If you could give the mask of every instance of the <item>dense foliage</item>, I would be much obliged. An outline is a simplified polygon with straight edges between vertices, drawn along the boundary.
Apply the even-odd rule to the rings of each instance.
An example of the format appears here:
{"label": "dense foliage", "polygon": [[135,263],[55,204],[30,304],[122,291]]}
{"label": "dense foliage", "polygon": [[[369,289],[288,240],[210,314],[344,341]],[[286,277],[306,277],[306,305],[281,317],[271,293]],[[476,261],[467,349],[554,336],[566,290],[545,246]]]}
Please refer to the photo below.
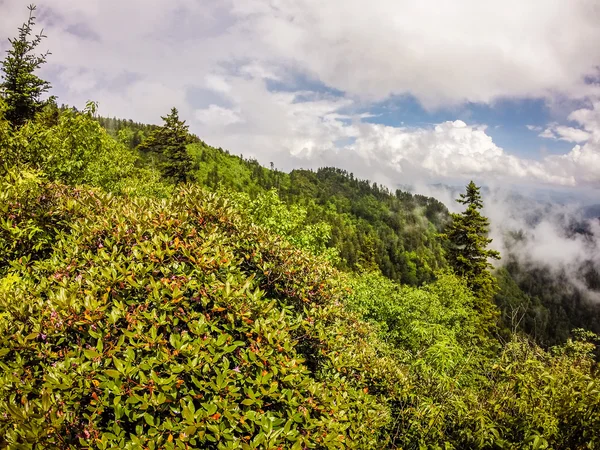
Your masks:
{"label": "dense foliage", "polygon": [[180,448],[313,448],[518,448],[529,447],[592,448],[598,444],[600,394],[591,344],[573,341],[550,354],[519,339],[504,347],[484,332],[473,295],[463,281],[448,273],[424,288],[402,287],[379,274],[341,275],[326,260],[297,249],[289,241],[310,231],[297,225],[287,230],[288,239],[253,224],[244,208],[248,199],[216,195],[194,187],[185,188],[167,200],[111,195],[92,188],[74,188],[52,183],[35,174],[19,175],[11,171],[2,182],[8,220],[2,224],[2,260],[10,261],[0,281],[0,411],[1,445],[11,447]]}
{"label": "dense foliage", "polygon": [[[94,119],[96,105],[90,102],[81,113],[71,108],[58,113],[50,104],[38,116],[38,120],[28,122],[15,130],[5,118],[6,104],[0,100],[0,144],[2,148],[0,155],[0,172],[11,166],[44,171],[46,177],[52,180],[60,180],[64,183],[73,184],[87,183],[107,189],[114,192],[133,192],[163,196],[171,189],[160,182],[160,172],[147,167],[139,167],[140,158],[110,136]],[[58,116],[47,120],[49,114]]]}
{"label": "dense foliage", "polygon": [[110,118],[101,116],[97,116],[96,119],[105,130],[128,148],[133,149],[139,145],[149,136],[151,132],[157,129],[157,125],[151,125],[139,123],[132,120],[128,120],[118,119],[114,117]]}
{"label": "dense foliage", "polygon": [[502,344],[485,332],[485,319],[477,310],[477,299],[467,287],[465,281],[448,274],[440,276],[439,280],[424,288],[401,287],[380,275],[367,274],[349,281],[352,289],[348,299],[349,306],[378,327],[380,338],[396,349],[395,355],[407,372],[402,400],[391,405],[397,428],[391,432],[392,448],[511,448],[597,448],[600,444],[600,435],[595,428],[600,422],[600,383],[597,364],[593,356],[595,335],[580,331],[579,338],[547,352],[514,334],[508,344]]}
{"label": "dense foliage", "polygon": [[433,280],[435,271],[446,266],[441,241],[436,237],[448,221],[448,212],[444,205],[435,199],[398,190],[393,193],[383,186],[355,178],[353,174],[334,168],[324,168],[316,171],[306,170],[294,170],[288,173],[262,167],[256,160],[248,160],[230,154],[224,150],[198,143],[190,146],[190,153],[196,157],[199,163],[197,174],[198,182],[212,188],[223,186],[253,195],[275,188],[283,200],[290,204],[299,205],[307,211],[306,220],[310,224],[327,223],[331,229],[330,246],[336,249],[340,256],[338,267],[345,269],[371,268],[381,270],[383,274],[392,279],[406,284],[417,285]]}
{"label": "dense foliage", "polygon": [[[38,255],[24,250],[1,282],[0,376],[0,434],[3,446],[25,443],[47,446],[93,445],[102,448],[173,447],[173,440],[202,448],[275,447],[282,445],[298,448],[315,443],[329,447],[373,447],[389,417],[378,395],[368,393],[399,370],[379,355],[380,351],[370,339],[369,328],[347,315],[339,302],[341,288],[330,267],[281,242],[261,229],[240,220],[226,200],[197,189],[181,192],[168,202],[114,197],[94,190],[66,188],[33,177],[27,195],[52,197],[52,220],[61,224],[65,231],[55,236],[52,252]],[[29,223],[29,217],[20,210],[16,228]]]}

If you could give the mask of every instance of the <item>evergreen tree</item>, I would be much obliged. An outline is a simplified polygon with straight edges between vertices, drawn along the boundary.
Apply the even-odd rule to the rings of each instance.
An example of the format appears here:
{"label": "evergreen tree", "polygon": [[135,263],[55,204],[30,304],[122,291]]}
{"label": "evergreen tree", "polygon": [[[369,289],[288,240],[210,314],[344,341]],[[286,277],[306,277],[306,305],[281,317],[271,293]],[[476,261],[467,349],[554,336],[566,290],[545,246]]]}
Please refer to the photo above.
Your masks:
{"label": "evergreen tree", "polygon": [[149,151],[156,152],[161,158],[161,170],[163,177],[176,183],[195,181],[195,177],[193,172],[196,168],[193,158],[187,153],[188,134],[189,136],[188,127],[185,122],[179,119],[177,108],[172,108],[171,113],[164,117],[160,117],[164,120],[164,125],[151,133],[151,134],[138,148],[142,151]]}
{"label": "evergreen tree", "polygon": [[41,96],[51,88],[50,83],[39,78],[34,72],[45,63],[49,52],[37,55],[33,53],[35,49],[45,36],[42,31],[30,39],[35,22],[34,12],[37,8],[33,5],[29,5],[29,18],[19,29],[19,37],[8,41],[12,46],[7,52],[7,56],[2,63],[3,79],[0,85],[0,92],[8,106],[5,116],[13,127],[20,127],[27,121],[33,119],[35,115],[47,102],[41,100]]}
{"label": "evergreen tree", "polygon": [[466,186],[466,193],[460,195],[458,202],[466,206],[466,210],[460,214],[451,214],[452,221],[443,237],[447,238],[448,242],[447,258],[455,273],[465,278],[469,287],[482,302],[480,310],[490,310],[492,298],[497,289],[495,279],[489,270],[492,266],[488,259],[500,259],[499,252],[486,248],[492,241],[488,236],[489,220],[479,212],[483,206],[480,190],[472,181]]}

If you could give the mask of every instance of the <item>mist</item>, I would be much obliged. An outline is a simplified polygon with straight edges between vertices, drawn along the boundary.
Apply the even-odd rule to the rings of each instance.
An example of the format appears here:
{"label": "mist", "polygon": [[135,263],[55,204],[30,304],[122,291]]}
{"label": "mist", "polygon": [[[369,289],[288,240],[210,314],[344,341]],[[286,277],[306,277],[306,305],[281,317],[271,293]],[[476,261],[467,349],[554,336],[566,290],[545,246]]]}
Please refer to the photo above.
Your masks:
{"label": "mist", "polygon": [[503,258],[497,265],[502,265],[514,260],[525,270],[543,269],[549,272],[553,278],[565,278],[569,284],[562,286],[567,293],[576,288],[587,301],[600,303],[600,292],[590,288],[585,277],[591,267],[596,273],[600,272],[600,222],[599,218],[585,219],[583,206],[577,203],[563,204],[541,201],[512,192],[496,189],[484,193],[484,213],[490,220],[490,236],[493,240],[491,247],[501,252]]}
{"label": "mist", "polygon": [[[524,271],[542,269],[549,272],[553,278],[566,280],[568,284],[560,286],[568,293],[578,290],[588,302],[600,303],[600,292],[590,288],[585,278],[586,270],[593,269],[596,273],[600,273],[600,217],[586,217],[586,205],[590,204],[590,196],[577,197],[568,193],[549,193],[522,187],[521,192],[495,187],[485,187],[481,190],[484,203],[483,213],[490,219],[490,236],[493,240],[490,247],[501,252],[502,259],[494,264],[501,267],[515,260]],[[445,204],[451,212],[460,212],[464,209],[462,205],[454,200],[464,191],[464,187],[440,185],[414,184],[414,191],[424,195],[433,196]]]}

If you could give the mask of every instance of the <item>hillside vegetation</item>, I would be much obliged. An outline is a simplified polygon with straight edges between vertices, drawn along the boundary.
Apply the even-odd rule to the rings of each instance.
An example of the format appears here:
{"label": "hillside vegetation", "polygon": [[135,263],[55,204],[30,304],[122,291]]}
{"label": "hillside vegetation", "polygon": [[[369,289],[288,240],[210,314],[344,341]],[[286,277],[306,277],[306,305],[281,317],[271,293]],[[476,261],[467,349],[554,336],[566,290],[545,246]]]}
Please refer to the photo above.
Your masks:
{"label": "hillside vegetation", "polygon": [[337,272],[325,259],[296,248],[277,235],[251,223],[229,198],[194,187],[179,190],[167,200],[113,195],[91,188],[69,187],[48,182],[29,172],[24,177],[9,171],[2,184],[4,215],[0,244],[5,265],[0,286],[0,428],[3,446],[126,448],[305,448],[412,448],[420,446],[447,448],[522,448],[525,442],[570,449],[598,443],[600,392],[590,345],[578,340],[548,353],[518,338],[503,347],[481,331],[481,315],[474,309],[475,299],[460,279],[448,274],[424,288],[402,288],[379,274],[347,275]]}
{"label": "hillside vegetation", "polygon": [[[544,350],[521,334],[498,338],[498,313],[490,297],[496,286],[484,260],[486,218],[478,216],[477,187],[468,190],[464,229],[446,227],[459,221],[435,200],[382,188],[336,169],[282,173],[230,155],[192,138],[173,109],[162,127],[145,129],[145,140],[137,147],[101,127],[93,102],[80,112],[34,96],[20,104],[5,81],[0,106],[0,448],[253,449],[445,449],[600,448],[600,386],[593,334],[579,329],[565,344]],[[462,271],[443,255],[460,247],[457,239],[474,239],[471,260],[477,268]],[[16,87],[36,82],[15,69]],[[468,214],[477,218],[477,231],[469,231]],[[10,61],[4,63],[5,80],[12,74]]]}
{"label": "hillside vegetation", "polygon": [[352,269],[361,268],[376,268],[390,278],[407,284],[416,285],[432,280],[434,272],[445,264],[440,243],[436,235],[448,221],[448,212],[444,205],[432,198],[412,194],[398,190],[392,193],[387,188],[365,180],[356,179],[351,173],[335,168],[323,168],[316,171],[304,170],[293,170],[289,174],[273,169],[266,169],[254,160],[246,160],[202,143],[190,145],[190,153],[198,158],[200,167],[197,174],[198,181],[206,186],[215,188],[220,185],[253,195],[271,189],[276,189],[281,199],[288,203],[301,206],[307,213],[306,220],[310,223],[325,222],[331,229],[330,245],[338,250],[340,257],[339,267]]}
{"label": "hillside vegetation", "polygon": [[[436,271],[447,267],[443,239],[437,238],[450,222],[450,216],[445,206],[435,199],[398,190],[391,192],[384,186],[355,178],[353,174],[334,168],[322,168],[316,171],[295,169],[288,174],[275,169],[262,167],[257,161],[234,155],[223,149],[211,147],[195,136],[189,136],[188,150],[198,164],[194,174],[199,183],[213,190],[222,187],[251,196],[277,196],[285,206],[276,210],[277,214],[285,214],[296,223],[310,223],[324,231],[328,230],[325,245],[340,256],[334,264],[342,270],[376,270],[399,283],[417,286],[434,280]],[[500,311],[500,326],[506,330],[504,337],[509,338],[510,331],[515,329],[526,333],[544,347],[564,343],[577,327],[600,333],[600,308],[597,303],[587,300],[582,287],[598,292],[600,288],[598,270],[592,261],[584,262],[580,268],[586,286],[575,286],[563,275],[551,273],[547,268],[519,264],[514,254],[523,243],[521,233],[513,233],[504,237],[509,246],[498,269],[494,271],[500,289],[493,298]],[[116,129],[124,136],[146,133],[150,127],[124,120],[99,118],[99,122],[107,124],[109,132],[117,136]],[[156,164],[150,155],[141,154],[146,165]],[[262,210],[262,216],[270,214],[259,203],[253,210]],[[584,226],[576,232],[585,233]],[[123,143],[130,145],[126,138]]]}

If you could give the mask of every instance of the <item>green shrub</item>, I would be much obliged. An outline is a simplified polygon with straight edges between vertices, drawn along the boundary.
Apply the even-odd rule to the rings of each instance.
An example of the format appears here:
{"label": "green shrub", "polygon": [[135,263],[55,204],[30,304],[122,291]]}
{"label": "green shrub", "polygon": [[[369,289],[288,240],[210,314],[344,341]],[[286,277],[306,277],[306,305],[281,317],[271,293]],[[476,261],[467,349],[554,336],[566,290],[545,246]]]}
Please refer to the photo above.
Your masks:
{"label": "green shrub", "polygon": [[48,255],[51,250],[56,234],[65,227],[64,218],[59,208],[65,189],[50,183],[42,177],[39,173],[26,171],[20,172],[14,168],[7,171],[4,176],[0,178],[0,276],[7,270],[12,260],[18,260],[22,264],[26,264],[31,258],[38,259]]}
{"label": "green shrub", "polygon": [[283,237],[295,247],[306,250],[315,255],[325,255],[332,264],[339,263],[338,251],[334,248],[328,247],[331,236],[331,226],[324,222],[313,224],[307,224],[307,210],[296,204],[286,204],[280,199],[276,190],[272,189],[264,193],[260,193],[252,198],[248,194],[242,193],[233,194],[222,189],[222,195],[231,197],[239,210],[247,220],[264,227],[276,234]]}
{"label": "green shrub", "polygon": [[116,197],[92,190],[48,186],[44,187],[51,197],[58,191],[57,215],[71,218],[67,231],[56,234],[51,253],[40,254],[28,262],[15,259],[0,286],[0,446],[12,448],[176,448],[376,448],[390,417],[385,399],[400,385],[404,376],[365,323],[345,313],[340,301],[345,292],[328,264],[286,244],[279,237],[241,220],[227,200],[193,187],[168,200]]}
{"label": "green shrub", "polygon": [[139,157],[135,152],[127,148],[108,134],[94,118],[96,107],[95,103],[89,103],[82,113],[68,108],[51,121],[46,120],[45,115],[41,114],[37,120],[28,122],[17,130],[12,130],[3,115],[6,106],[0,99],[0,164],[5,172],[7,168],[14,167],[17,171],[26,169],[42,172],[47,179],[73,185],[87,184],[116,193],[162,197],[169,195],[171,188],[160,182],[160,174],[148,168],[138,167]]}
{"label": "green shrub", "polygon": [[600,383],[598,379],[598,366],[593,357],[594,344],[585,340],[572,342],[548,352],[516,336],[505,347],[486,333],[485,320],[476,310],[476,299],[463,281],[451,274],[440,274],[437,281],[422,288],[400,287],[379,274],[350,275],[346,283],[353,288],[347,299],[349,307],[377,326],[380,337],[391,345],[406,374],[406,379],[400,390],[389,400],[393,424],[387,433],[392,448],[429,448],[444,449],[489,448],[515,449],[530,448],[598,448],[600,436]]}
{"label": "green shrub", "polygon": [[553,348],[550,353],[522,339],[515,339],[506,346],[493,370],[491,377],[491,387],[487,399],[487,407],[505,446],[511,448],[540,448],[591,449],[600,448],[600,384],[598,378],[598,366],[593,357],[594,344],[583,339],[571,340],[562,346]]}

